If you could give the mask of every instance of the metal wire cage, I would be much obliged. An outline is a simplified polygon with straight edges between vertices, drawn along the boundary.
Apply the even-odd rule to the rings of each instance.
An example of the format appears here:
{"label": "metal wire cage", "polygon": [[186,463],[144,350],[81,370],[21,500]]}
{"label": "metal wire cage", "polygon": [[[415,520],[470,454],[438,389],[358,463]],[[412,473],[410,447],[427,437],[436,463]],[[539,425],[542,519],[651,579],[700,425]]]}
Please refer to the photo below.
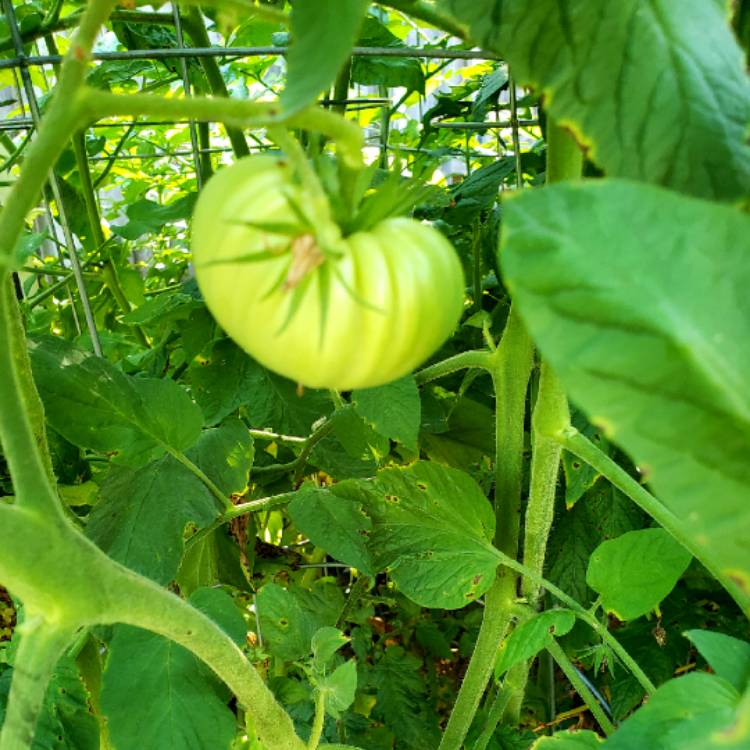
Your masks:
{"label": "metal wire cage", "polygon": [[[267,149],[271,145],[262,133],[239,133],[192,121],[181,123],[139,117],[110,119],[93,124],[86,133],[71,134],[81,190],[92,199],[86,203],[97,249],[111,241],[102,230],[102,209],[112,204],[112,195],[101,194],[108,177],[124,163],[137,164],[145,175],[154,174],[153,164],[168,160],[184,174],[189,171],[198,191],[213,168],[212,160]],[[207,19],[198,12],[200,29],[196,32],[194,8],[190,37],[204,42],[201,47],[186,45],[185,18],[177,4],[170,4],[167,11],[116,11],[113,23],[170,29],[161,47],[152,46],[137,38],[128,50],[111,31],[103,35],[93,54],[93,75],[113,64],[133,65],[135,79],[146,65],[158,65],[168,72],[160,84],[174,94],[190,96],[196,87],[195,65],[203,65],[206,79],[213,77],[213,94],[232,95],[226,78],[234,78],[235,88],[243,88],[242,74],[231,68],[262,59],[267,75],[247,74],[256,91],[241,91],[248,96],[279,89],[286,45],[241,45],[206,30]],[[412,155],[426,149],[392,142],[392,132],[411,119],[424,119],[449,83],[463,81],[462,66],[486,62],[501,65],[494,54],[458,46],[458,40],[416,26],[408,33],[406,45],[354,47],[355,58],[420,60],[433,62],[442,75],[440,84],[415,97],[410,90],[348,83],[320,101],[321,105],[365,117],[363,122],[370,158],[386,166],[393,150]],[[11,184],[24,150],[38,127],[47,95],[53,90],[57,67],[62,59],[57,45],[66,43],[77,14],[60,19],[59,1],[41,23],[49,28],[41,35],[38,26],[23,30],[24,5],[1,0],[9,35],[0,41],[0,54],[12,55],[0,59],[0,76],[6,75],[0,124],[0,140],[7,152],[0,173],[5,185]],[[84,251],[65,197],[70,188],[57,170],[51,171],[34,228],[47,239],[36,249],[39,256],[55,260],[27,270],[48,282],[30,300],[33,304],[61,292],[78,332],[86,331],[95,354],[102,355],[101,337],[87,286],[87,264],[97,261],[96,253]],[[448,149],[441,162],[442,177],[450,177],[451,168],[468,173],[474,157],[516,158],[519,177],[521,150],[535,141],[537,120],[519,118],[515,86],[510,83],[504,107],[499,100],[486,119],[449,121],[437,117],[428,126],[464,134],[462,148]],[[173,149],[149,143],[148,134],[167,127],[167,142]],[[136,247],[131,250],[131,260],[137,265],[153,251]],[[116,286],[114,295],[123,313],[131,310],[128,302]],[[114,148],[88,149],[90,143],[109,145],[114,140]],[[147,146],[134,152],[128,144],[134,141]],[[19,297],[29,292],[16,279]],[[80,307],[79,314],[71,283],[75,286]],[[110,259],[109,274],[117,273]]]}

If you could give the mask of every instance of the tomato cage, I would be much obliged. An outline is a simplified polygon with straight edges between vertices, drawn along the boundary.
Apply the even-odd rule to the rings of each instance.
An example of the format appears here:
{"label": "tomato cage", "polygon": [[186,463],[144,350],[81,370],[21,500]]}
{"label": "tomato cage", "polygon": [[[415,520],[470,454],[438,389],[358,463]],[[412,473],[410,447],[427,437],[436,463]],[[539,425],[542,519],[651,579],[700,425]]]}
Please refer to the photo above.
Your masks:
{"label": "tomato cage", "polygon": [[[23,268],[15,277],[17,295],[30,310],[52,302],[65,311],[74,335],[87,337],[98,356],[106,348],[96,322],[105,292],[126,320],[132,309],[131,298],[179,289],[188,275],[187,222],[195,195],[220,163],[274,147],[264,131],[242,130],[213,123],[132,117],[108,117],[71,136],[73,141],[50,176],[31,229],[22,239]],[[509,80],[507,66],[492,53],[460,46],[459,39],[414,22],[394,9],[391,32],[380,17],[369,17],[352,57],[331,91],[319,100],[320,105],[353,118],[365,129],[365,159],[387,169],[397,163],[399,170],[455,187],[473,174],[483,183],[482,166],[499,162],[489,181],[501,190],[514,173],[517,186],[521,184],[525,159],[533,159],[541,137],[535,104]],[[150,92],[187,97],[196,94],[246,99],[271,98],[282,89],[287,36],[252,18],[228,30],[196,7],[173,4],[150,10],[116,10],[96,43],[88,83],[113,91]],[[6,35],[0,35],[0,199],[17,178],[26,148],[34,137],[80,11],[62,14],[63,3],[1,1]],[[112,261],[112,254],[129,260],[124,271]]]}

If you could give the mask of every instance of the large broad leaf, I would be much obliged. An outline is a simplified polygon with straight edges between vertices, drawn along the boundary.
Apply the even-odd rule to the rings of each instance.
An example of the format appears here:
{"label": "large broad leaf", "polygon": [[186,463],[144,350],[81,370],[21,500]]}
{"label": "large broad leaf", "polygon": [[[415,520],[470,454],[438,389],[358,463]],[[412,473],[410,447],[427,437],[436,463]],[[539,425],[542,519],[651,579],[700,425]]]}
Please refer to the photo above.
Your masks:
{"label": "large broad leaf", "polygon": [[517,626],[503,644],[495,668],[496,677],[500,676],[519,663],[535,657],[538,653],[549,646],[555,638],[565,635],[571,631],[576,621],[575,613],[567,609],[552,609],[534,615],[533,617]]}
{"label": "large broad leaf", "polygon": [[726,680],[738,691],[743,691],[750,686],[750,643],[738,639],[722,633],[704,630],[688,630],[684,635],[692,641],[700,653],[718,676]]}
{"label": "large broad leaf", "polygon": [[750,353],[750,218],[739,212],[655,188],[616,180],[531,190],[507,203],[501,261],[505,277],[528,328],[573,398],[606,433],[634,456],[661,499],[677,516],[698,557],[704,549],[724,575],[748,593],[750,587]]}
{"label": "large broad leaf", "polygon": [[[414,91],[424,94],[425,88],[425,78],[420,59],[414,58],[368,55],[370,56],[355,56],[352,61],[351,80],[356,83],[370,86],[403,87],[409,92]],[[369,47],[404,48],[407,47],[400,39],[390,32],[386,26],[377,19],[371,16],[365,19],[358,42],[358,46]]]}
{"label": "large broad leaf", "polygon": [[738,693],[724,680],[704,673],[694,673],[670,681],[661,686],[650,698],[648,703],[625,722],[602,746],[602,750],[631,750],[645,748],[652,750],[709,750],[713,748],[733,748],[737,750],[748,747],[748,727],[742,727],[737,724]]}
{"label": "large broad leaf", "polygon": [[[229,748],[235,734],[236,722],[234,714],[227,706],[228,695],[211,670],[182,646],[158,635],[129,626],[116,625],[109,647],[109,654],[103,678],[101,701],[113,745],[120,750],[140,750],[144,748],[159,748],[165,750],[182,750],[186,748]],[[244,644],[246,628],[242,615],[228,595],[219,589],[200,589],[190,598],[190,602],[214,620],[240,645]]]}
{"label": "large broad leaf", "polygon": [[507,59],[519,83],[535,87],[543,96],[547,110],[559,122],[575,131],[580,141],[588,147],[590,157],[609,174],[663,184],[694,195],[730,199],[742,197],[750,186],[750,157],[745,138],[750,112],[750,95],[744,57],[728,27],[725,4],[703,0],[620,0],[535,0],[442,0],[442,4],[468,26],[475,41]]}
{"label": "large broad leaf", "polygon": [[657,607],[672,590],[690,563],[692,556],[660,527],[632,531],[614,539],[605,541],[597,547],[590,559],[587,574],[587,584],[601,596],[602,606],[621,620],[635,619]]}
{"label": "large broad leaf", "polygon": [[[194,474],[169,455],[138,470],[115,466],[103,482],[100,500],[91,512],[86,530],[87,535],[111,556],[131,568],[162,583],[167,583],[176,575],[183,553],[185,527],[191,523],[198,529],[208,524],[218,516],[217,500]],[[195,446],[188,452],[190,457],[227,496],[245,489],[253,459],[253,442],[245,427],[236,419],[219,427],[204,431]]]}
{"label": "large broad leaf", "polygon": [[62,339],[48,337],[30,343],[30,353],[34,376],[44,404],[46,417],[51,426],[73,444],[109,454],[114,462],[132,466],[142,465],[162,454],[167,446],[181,451],[192,445],[198,437],[202,424],[201,413],[183,388],[171,381],[129,377],[104,359],[80,350]]}
{"label": "large broad leaf", "polygon": [[348,499],[364,509],[374,524],[368,540],[376,569],[388,569],[394,581],[406,596],[423,606],[453,609],[462,607],[483,594],[492,584],[498,560],[492,545],[495,523],[492,507],[474,480],[465,473],[428,462],[419,462],[405,469],[397,468],[383,470],[373,481],[349,480],[336,485],[329,491],[339,497]]}
{"label": "large broad leaf", "polygon": [[92,510],[86,530],[87,536],[112,557],[130,568],[163,584],[169,582],[177,572],[184,549],[184,529],[190,521],[199,528],[209,524],[218,514],[216,501],[201,480],[170,456],[166,456],[138,470],[122,467],[113,468],[102,486],[100,500]]}
{"label": "large broad leaf", "polygon": [[202,410],[207,424],[216,424],[241,406],[245,406],[248,418],[254,428],[268,427],[283,433],[304,435],[308,433],[313,422],[333,410],[329,396],[323,391],[307,390],[302,394],[298,393],[296,385],[291,381],[269,372],[228,339],[223,339],[215,343],[208,357],[199,359],[188,370],[194,396]]}
{"label": "large broad leaf", "polygon": [[[88,703],[89,697],[82,681],[74,660],[66,655],[57,664],[47,689],[44,702],[37,723],[31,750],[99,750],[99,727],[97,721],[90,711]],[[10,690],[13,670],[8,668],[0,674],[0,726],[3,726],[8,695]]]}
{"label": "large broad leaf", "polygon": [[352,395],[352,402],[357,413],[382,435],[397,441],[410,448],[416,449],[421,417],[421,406],[419,392],[413,376],[407,376],[388,384],[370,389],[355,390]]}
{"label": "large broad leaf", "polygon": [[314,101],[317,96],[331,85],[339,71],[346,61],[356,40],[370,0],[297,0],[293,6],[291,17],[292,40],[287,59],[288,73],[287,84],[281,96],[282,105],[287,113],[295,112]]}
{"label": "large broad leaf", "polygon": [[275,583],[268,583],[258,593],[255,604],[264,646],[271,654],[285,660],[290,661],[308,656],[313,650],[312,640],[318,630],[324,627],[331,627],[336,623],[344,604],[343,596],[338,588],[328,583],[319,581],[310,591],[296,586],[291,586],[287,589]]}
{"label": "large broad leaf", "polygon": [[295,524],[316,546],[324,549],[333,557],[369,575],[375,575],[376,569],[369,550],[368,541],[372,528],[372,522],[360,504],[348,501],[328,492],[309,489],[301,489],[289,506],[289,512]]}

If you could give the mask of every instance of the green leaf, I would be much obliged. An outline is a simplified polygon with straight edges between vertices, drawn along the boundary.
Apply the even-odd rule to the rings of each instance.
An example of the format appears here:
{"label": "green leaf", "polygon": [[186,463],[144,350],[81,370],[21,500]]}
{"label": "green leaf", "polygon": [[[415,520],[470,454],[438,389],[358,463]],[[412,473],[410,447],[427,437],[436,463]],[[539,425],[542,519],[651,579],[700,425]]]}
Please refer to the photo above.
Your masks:
{"label": "green leaf", "polygon": [[247,626],[241,612],[229,594],[218,588],[200,588],[189,597],[189,601],[194,607],[202,612],[220,626],[225,633],[239,646],[243,646],[246,640],[247,632]]}
{"label": "green leaf", "polygon": [[320,628],[334,625],[343,605],[343,596],[337,588],[318,584],[311,592],[294,586],[286,589],[274,583],[269,583],[259,590],[256,600],[256,608],[260,621],[261,632],[265,646],[271,654],[288,661],[292,661],[308,656],[312,650],[312,638]]}
{"label": "green leaf", "polygon": [[167,204],[162,204],[146,199],[141,199],[128,206],[126,211],[129,221],[123,225],[111,225],[112,232],[128,240],[136,240],[146,234],[159,232],[168,223],[186,220],[191,216],[197,195],[196,193],[192,193]]}
{"label": "green leaf", "polygon": [[207,359],[201,358],[189,368],[189,375],[194,396],[203,411],[207,424],[215,424],[241,406],[245,407],[248,418],[254,428],[270,428],[286,434],[306,435],[314,422],[331,411],[332,407],[328,395],[323,391],[307,390],[299,396],[295,383],[269,372],[228,339],[222,339],[214,345]]}
{"label": "green leaf", "polygon": [[695,195],[730,200],[744,196],[750,188],[750,152],[746,144],[746,129],[750,116],[750,93],[743,54],[729,29],[725,6],[703,0],[624,0],[614,5],[608,0],[540,0],[530,5],[526,0],[441,0],[444,7],[469,26],[473,40],[507,60],[518,83],[535,87],[551,117],[572,130],[587,148],[589,157],[611,175],[658,183]]}
{"label": "green leaf", "polygon": [[429,703],[421,673],[422,662],[415,654],[406,652],[401,646],[388,646],[382,658],[375,664],[371,678],[376,690],[376,703],[372,713],[395,732],[404,746],[412,750],[434,750],[439,743],[440,735],[436,717],[428,711]]}
{"label": "green leaf", "polygon": [[81,351],[62,339],[48,337],[30,342],[30,353],[34,377],[44,404],[46,417],[51,426],[73,444],[109,454],[114,462],[136,467],[147,463],[164,452],[167,446],[182,451],[194,443],[199,434],[202,423],[200,412],[184,390],[173,381],[131,377],[123,373],[104,359]]}
{"label": "green leaf", "polygon": [[91,512],[86,529],[87,536],[112,557],[126,566],[163,584],[173,579],[178,569],[184,548],[184,531],[189,522],[200,528],[212,522],[218,515],[216,500],[198,478],[170,456],[166,456],[136,471],[126,467],[112,467],[101,489],[101,498]]}
{"label": "green leaf", "polygon": [[414,376],[407,376],[389,384],[375,388],[356,390],[352,393],[352,402],[357,413],[369,423],[380,434],[397,441],[409,448],[416,450],[421,417],[421,404],[418,390]]}
{"label": "green leaf", "polygon": [[364,419],[359,416],[351,405],[337,410],[331,418],[333,423],[333,432],[316,445],[310,457],[310,462],[337,480],[354,477],[370,477],[375,473],[381,461],[390,451],[390,442],[372,428]]}
{"label": "green leaf", "polygon": [[314,662],[318,669],[323,670],[328,664],[336,652],[347,643],[351,640],[342,633],[337,627],[326,626],[316,631],[312,638],[311,644]]}
{"label": "green leaf", "polygon": [[573,508],[559,507],[551,533],[547,550],[546,577],[583,605],[588,605],[594,598],[586,582],[586,574],[591,554],[601,541],[615,537],[642,526],[644,517],[642,513],[631,501],[607,482],[598,482]]}
{"label": "green leaf", "polygon": [[228,419],[221,426],[203,431],[197,443],[188,453],[188,457],[201,468],[224,493],[228,497],[234,493],[240,493],[247,487],[248,475],[254,462],[254,441],[244,424],[239,419]]}
{"label": "green leaf", "polygon": [[551,644],[556,637],[561,637],[571,631],[576,621],[575,613],[566,609],[554,609],[539,613],[517,626],[502,646],[495,668],[495,677],[499,677],[517,664],[535,657],[541,651]]}
{"label": "green leaf", "polygon": [[632,750],[636,748],[648,748],[652,750],[709,750],[713,748],[736,748],[747,747],[746,743],[732,743],[722,736],[728,737],[736,721],[737,692],[724,680],[704,673],[693,673],[667,682],[658,689],[644,706],[623,723],[616,733],[604,743],[602,750]]}
{"label": "green leaf", "polygon": [[[433,431],[424,431],[421,437],[425,452],[432,459],[456,468],[463,469],[480,464],[485,456],[494,456],[495,443],[494,436],[494,416],[491,408],[463,396],[449,412],[447,420],[447,430],[439,427]],[[423,415],[427,411],[423,401]]]}
{"label": "green leaf", "polygon": [[750,218],[739,211],[680,196],[657,188],[620,181],[601,181],[534,190],[507,203],[501,260],[505,277],[527,326],[573,398],[604,431],[631,454],[663,503],[678,517],[685,535],[712,557],[719,571],[750,594],[750,461],[750,390],[746,387],[750,365],[750,298],[744,291],[750,282]]}
{"label": "green leaf", "polygon": [[670,593],[691,562],[692,556],[660,527],[629,532],[615,539],[603,542],[592,554],[587,571],[587,584],[602,597],[602,606],[621,620],[632,620],[656,608]]}
{"label": "green leaf", "polygon": [[369,0],[298,0],[294,4],[291,15],[291,42],[287,58],[287,84],[281,95],[281,102],[287,115],[298,111],[314,101],[317,96],[331,85],[339,71],[348,59],[369,5]]}
{"label": "green leaf", "polygon": [[727,681],[737,690],[741,692],[748,688],[750,681],[750,645],[746,642],[722,633],[703,630],[691,630],[683,633],[695,646],[716,674]]}
{"label": "green leaf", "polygon": [[577,731],[568,731],[560,732],[548,737],[543,737],[539,739],[532,745],[531,750],[600,750],[603,740],[593,732],[588,730],[579,730]]}
{"label": "green leaf", "polygon": [[326,694],[326,712],[337,720],[342,712],[349,708],[354,701],[357,684],[357,672],[355,659],[351,659],[335,669],[332,674],[318,681],[318,689]]}
{"label": "green leaf", "polygon": [[[101,702],[113,745],[120,750],[140,750],[145,747],[172,750],[209,747],[228,748],[235,734],[235,716],[226,705],[226,692],[210,669],[183,647],[156,634],[125,625],[116,625],[109,646],[109,654],[103,676]],[[213,619],[233,637],[239,636],[241,629],[243,643],[245,628],[241,615],[227,594],[219,590],[198,590],[189,600]]]}
{"label": "green leaf", "polygon": [[[39,716],[30,750],[99,750],[99,729],[98,722],[89,710],[87,693],[74,660],[67,656],[62,658],[56,667],[47,689],[42,709]],[[7,669],[0,674],[0,727],[4,722],[6,705],[13,673],[13,669]]]}
{"label": "green leaf", "polygon": [[[421,63],[418,59],[386,56],[360,56],[354,55],[352,59],[351,80],[356,83],[369,86],[404,87],[408,92],[415,91],[425,94],[425,78]],[[406,46],[400,39],[390,32],[386,26],[374,17],[368,16],[364,22],[357,46],[369,47],[405,48]]]}
{"label": "green leaf", "polygon": [[313,544],[326,550],[332,557],[360,570],[367,575],[375,575],[375,567],[367,544],[372,528],[372,522],[359,503],[349,501],[325,491],[303,489],[298,491],[289,506],[289,513],[296,527],[310,539]]}
{"label": "green leaf", "polygon": [[419,462],[407,468],[394,468],[381,471],[376,479],[368,481],[349,480],[333,486],[329,492],[362,505],[374,523],[369,547],[377,569],[387,568],[396,584],[410,599],[425,607],[461,608],[483,594],[493,583],[497,561],[492,543],[495,521],[491,505],[473,479],[465,473],[428,462]]}
{"label": "green leaf", "polygon": [[201,303],[189,295],[181,293],[162,294],[147,301],[122,317],[122,322],[128,325],[140,325],[157,324],[161,326],[170,321],[187,318],[195,311],[204,307]]}

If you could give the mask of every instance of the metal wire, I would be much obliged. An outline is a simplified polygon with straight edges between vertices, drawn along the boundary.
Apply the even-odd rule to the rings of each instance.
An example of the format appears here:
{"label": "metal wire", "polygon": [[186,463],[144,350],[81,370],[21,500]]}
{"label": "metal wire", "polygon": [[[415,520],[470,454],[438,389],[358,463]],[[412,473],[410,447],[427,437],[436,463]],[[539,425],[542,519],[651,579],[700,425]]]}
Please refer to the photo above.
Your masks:
{"label": "metal wire", "polygon": [[[50,170],[48,178],[57,207],[68,253],[82,306],[93,349],[97,356],[103,356],[100,342],[85,284],[63,200],[59,181],[54,170]],[[41,119],[39,108],[29,70],[25,64],[20,64],[19,69],[34,126],[37,127]],[[19,59],[23,59],[23,44],[11,0],[3,0],[4,7],[11,36]]]}
{"label": "metal wire", "polygon": [[[172,58],[223,57],[234,59],[269,56],[282,56],[287,54],[288,46],[257,46],[255,47],[193,47],[148,49],[93,53],[92,58],[98,61],[119,61],[149,59],[160,60]],[[492,53],[481,50],[420,48],[408,47],[354,47],[351,53],[355,56],[366,56],[436,59],[495,60],[501,59]],[[63,59],[61,55],[45,55],[25,56],[21,50],[14,59],[0,60],[0,69],[15,68],[23,66],[35,66],[61,63]]]}
{"label": "metal wire", "polygon": [[[188,124],[192,149],[192,153],[194,161],[197,187],[200,192],[203,186],[201,162],[199,147],[197,128],[196,124],[194,120],[190,120]],[[179,48],[184,51],[185,47],[182,26],[179,8],[176,3],[172,3],[176,40]],[[191,96],[191,86],[189,77],[186,56],[179,57],[179,64],[185,97]]]}

